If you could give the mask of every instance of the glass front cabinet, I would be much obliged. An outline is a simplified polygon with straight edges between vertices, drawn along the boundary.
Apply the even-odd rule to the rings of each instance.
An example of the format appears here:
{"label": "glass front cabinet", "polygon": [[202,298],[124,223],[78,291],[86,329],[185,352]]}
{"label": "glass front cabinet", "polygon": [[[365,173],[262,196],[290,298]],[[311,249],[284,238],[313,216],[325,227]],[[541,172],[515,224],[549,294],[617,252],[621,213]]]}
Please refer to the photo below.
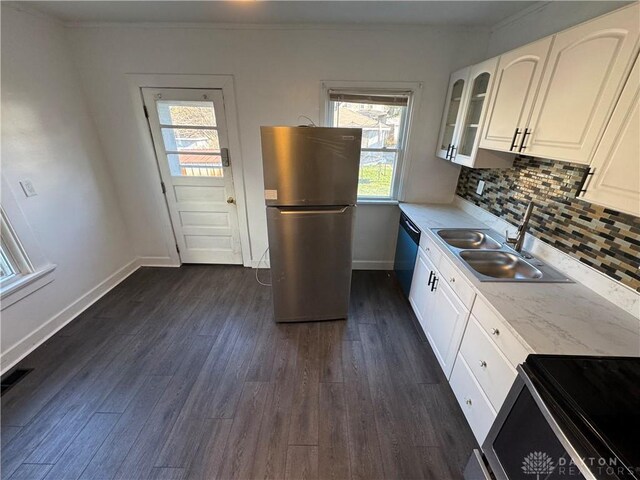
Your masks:
{"label": "glass front cabinet", "polygon": [[463,109],[462,106],[467,90],[467,82],[469,75],[470,67],[467,67],[452,74],[450,79],[440,132],[438,147],[436,153],[438,157],[449,161],[455,148],[455,142],[459,132]]}
{"label": "glass front cabinet", "polygon": [[498,58],[493,58],[476,65],[455,72],[451,75],[443,118],[436,155],[440,158],[465,166],[480,168],[508,167],[512,165],[514,155],[505,155],[501,152],[478,149],[481,132],[494,82],[495,73],[497,68]]}

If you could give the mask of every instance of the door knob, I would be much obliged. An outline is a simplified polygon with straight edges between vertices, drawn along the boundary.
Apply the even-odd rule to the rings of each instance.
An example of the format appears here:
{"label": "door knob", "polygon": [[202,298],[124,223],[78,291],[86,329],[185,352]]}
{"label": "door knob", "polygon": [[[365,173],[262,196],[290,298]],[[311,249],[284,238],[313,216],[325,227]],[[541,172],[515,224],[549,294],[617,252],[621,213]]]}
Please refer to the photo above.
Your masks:
{"label": "door knob", "polygon": [[228,197],[227,199],[227,203],[230,204],[234,204],[235,202],[234,198],[232,197]]}

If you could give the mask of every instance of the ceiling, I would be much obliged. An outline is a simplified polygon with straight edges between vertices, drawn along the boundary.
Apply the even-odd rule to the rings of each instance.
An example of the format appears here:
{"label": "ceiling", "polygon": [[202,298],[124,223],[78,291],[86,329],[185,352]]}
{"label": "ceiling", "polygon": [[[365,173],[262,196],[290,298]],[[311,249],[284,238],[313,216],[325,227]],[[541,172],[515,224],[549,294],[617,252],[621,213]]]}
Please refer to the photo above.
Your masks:
{"label": "ceiling", "polygon": [[390,24],[405,25],[449,25],[485,27],[493,26],[508,17],[536,3],[530,1],[315,1],[291,1],[42,1],[28,2],[29,6],[57,18],[66,23],[100,22],[131,23],[205,23],[228,24],[258,24],[262,25],[277,24],[349,24],[372,25]]}

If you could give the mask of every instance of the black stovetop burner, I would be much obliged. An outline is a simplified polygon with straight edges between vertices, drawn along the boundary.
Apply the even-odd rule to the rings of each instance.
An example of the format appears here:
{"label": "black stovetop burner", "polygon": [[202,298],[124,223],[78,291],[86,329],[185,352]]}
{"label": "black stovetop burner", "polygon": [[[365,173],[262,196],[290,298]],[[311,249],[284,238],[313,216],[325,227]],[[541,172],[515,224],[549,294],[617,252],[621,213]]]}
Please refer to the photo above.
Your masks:
{"label": "black stovetop burner", "polygon": [[529,355],[523,367],[554,416],[564,428],[570,429],[579,446],[580,454],[590,458],[588,462],[614,462],[629,470],[619,478],[640,478],[640,358],[628,357],[568,356],[552,355]]}

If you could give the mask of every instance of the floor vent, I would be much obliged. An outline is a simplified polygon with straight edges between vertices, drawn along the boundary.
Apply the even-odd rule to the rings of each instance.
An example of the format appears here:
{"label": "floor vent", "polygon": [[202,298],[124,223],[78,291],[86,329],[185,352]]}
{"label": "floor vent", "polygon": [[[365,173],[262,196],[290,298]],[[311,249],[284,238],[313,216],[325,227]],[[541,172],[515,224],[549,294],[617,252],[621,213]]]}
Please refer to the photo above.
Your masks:
{"label": "floor vent", "polygon": [[9,390],[21,381],[24,377],[30,373],[34,369],[15,369],[2,377],[1,382],[1,391],[0,396],[5,394]]}

